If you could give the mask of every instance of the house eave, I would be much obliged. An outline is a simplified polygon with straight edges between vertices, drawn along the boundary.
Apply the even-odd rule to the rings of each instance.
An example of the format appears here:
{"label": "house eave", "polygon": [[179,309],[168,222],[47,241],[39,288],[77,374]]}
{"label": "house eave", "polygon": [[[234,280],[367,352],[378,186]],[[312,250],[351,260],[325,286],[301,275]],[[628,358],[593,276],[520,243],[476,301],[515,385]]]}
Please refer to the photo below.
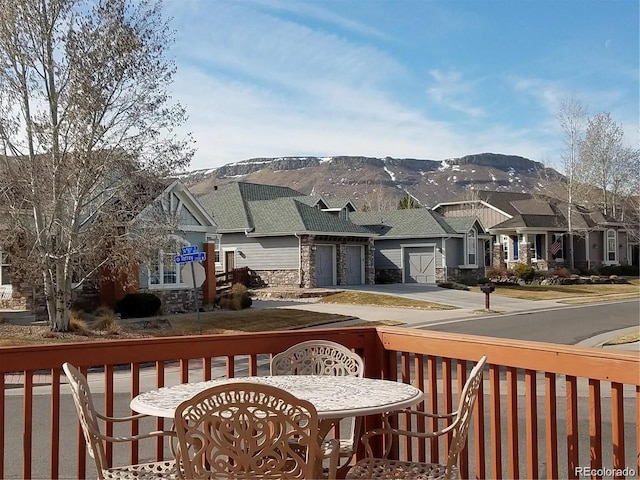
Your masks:
{"label": "house eave", "polygon": [[300,231],[294,232],[289,231],[285,232],[275,232],[263,233],[257,232],[247,233],[247,237],[262,237],[285,236],[315,235],[334,236],[362,237],[361,238],[379,237],[379,235],[374,233],[370,233],[342,232],[333,232],[311,231]]}
{"label": "house eave", "polygon": [[378,239],[382,240],[389,239],[425,239],[448,238],[464,238],[465,234],[426,234],[422,235],[386,235],[378,236]]}

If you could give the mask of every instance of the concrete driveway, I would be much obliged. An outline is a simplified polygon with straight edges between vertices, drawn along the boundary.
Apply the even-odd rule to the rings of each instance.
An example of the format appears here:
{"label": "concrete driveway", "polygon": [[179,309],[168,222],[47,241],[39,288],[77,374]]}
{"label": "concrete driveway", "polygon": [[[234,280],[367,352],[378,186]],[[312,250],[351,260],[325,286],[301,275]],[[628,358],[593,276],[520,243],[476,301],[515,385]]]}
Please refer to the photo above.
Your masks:
{"label": "concrete driveway", "polygon": [[[351,316],[370,321],[385,320],[393,320],[402,322],[408,326],[415,327],[427,325],[435,322],[455,320],[477,316],[487,316],[480,313],[485,307],[485,294],[467,291],[442,288],[434,285],[416,284],[387,284],[385,285],[366,285],[333,287],[337,290],[347,290],[360,291],[377,294],[385,294],[457,307],[452,310],[429,310],[357,305],[318,303],[311,301],[297,302],[291,301],[285,302],[258,300],[253,302],[255,308],[290,308]],[[535,301],[515,299],[490,295],[490,309],[502,313],[508,313],[568,307],[555,301]],[[342,326],[348,326],[348,323],[341,323]]]}

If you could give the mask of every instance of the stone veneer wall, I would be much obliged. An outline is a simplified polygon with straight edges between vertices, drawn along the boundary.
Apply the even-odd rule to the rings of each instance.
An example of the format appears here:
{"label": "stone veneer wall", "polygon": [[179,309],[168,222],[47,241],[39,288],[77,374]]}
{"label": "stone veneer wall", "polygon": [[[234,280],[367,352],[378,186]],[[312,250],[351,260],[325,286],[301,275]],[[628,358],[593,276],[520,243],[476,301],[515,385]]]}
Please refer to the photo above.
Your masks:
{"label": "stone veneer wall", "polygon": [[336,246],[336,279],[337,285],[347,285],[346,264],[346,244],[342,243],[337,245]]}
{"label": "stone veneer wall", "polygon": [[310,248],[314,240],[314,236],[305,235],[300,238],[300,254],[301,270],[299,282],[299,286],[303,288],[312,288],[316,287],[316,269],[315,252]]}
{"label": "stone veneer wall", "polygon": [[365,283],[370,285],[375,284],[375,280],[376,274],[374,261],[375,251],[374,244],[374,240],[370,239],[367,245],[365,245]]}
{"label": "stone veneer wall", "polygon": [[492,254],[492,265],[495,266],[505,266],[504,254],[503,251],[502,244],[498,243],[494,243],[493,245]]}
{"label": "stone veneer wall", "polygon": [[[379,275],[378,276],[384,279],[385,281],[380,283],[402,283],[402,270],[398,268],[390,268],[388,269],[379,269],[375,272]],[[375,277],[374,280],[375,282]]]}
{"label": "stone veneer wall", "polygon": [[[151,293],[159,297],[162,301],[160,313],[163,314],[169,314],[191,312],[195,311],[195,308],[193,298],[193,289],[189,288],[190,289],[142,289],[139,291]],[[198,289],[198,304],[201,308],[203,304],[203,298],[202,289]]]}
{"label": "stone veneer wall", "polygon": [[300,286],[298,270],[253,270],[251,278],[251,287],[270,286]]}
{"label": "stone veneer wall", "polygon": [[485,277],[485,267],[481,267],[477,269],[467,269],[451,268],[447,268],[447,281],[462,282],[460,281],[471,280],[476,281]]}
{"label": "stone veneer wall", "polygon": [[532,244],[528,242],[520,242],[518,246],[519,260],[520,263],[524,263],[531,266],[532,260],[532,255],[531,248]]}

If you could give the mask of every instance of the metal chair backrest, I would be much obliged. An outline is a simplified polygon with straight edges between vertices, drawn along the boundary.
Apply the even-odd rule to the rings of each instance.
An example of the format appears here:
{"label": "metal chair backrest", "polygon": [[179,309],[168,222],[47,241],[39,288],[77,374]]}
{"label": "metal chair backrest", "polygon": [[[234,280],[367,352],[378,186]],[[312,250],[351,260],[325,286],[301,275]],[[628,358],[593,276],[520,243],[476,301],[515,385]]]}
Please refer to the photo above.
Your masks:
{"label": "metal chair backrest", "polygon": [[280,353],[273,356],[271,363],[271,375],[327,375],[364,377],[364,365],[361,357],[344,346],[338,343],[324,340],[312,340],[299,343]]}
{"label": "metal chair backrest", "polygon": [[483,369],[488,358],[484,355],[477,363],[472,370],[467,380],[459,397],[459,404],[456,417],[453,422],[455,426],[452,431],[452,437],[449,449],[447,463],[447,471],[449,472],[457,465],[460,452],[463,450],[466,442],[471,419],[483,376]]}
{"label": "metal chair backrest", "polygon": [[75,405],[86,442],[89,455],[95,459],[98,476],[101,480],[103,477],[103,470],[108,469],[108,464],[103,441],[99,438],[100,431],[98,419],[93,403],[89,386],[86,377],[76,368],[72,365],[65,362],[63,365],[63,369],[67,377]]}
{"label": "metal chair backrest", "polygon": [[276,387],[251,383],[231,383],[210,388],[181,403],[176,409],[174,419],[179,445],[181,469],[187,479],[229,478],[274,478],[291,479],[316,478],[319,467],[320,452],[317,411],[312,404]]}

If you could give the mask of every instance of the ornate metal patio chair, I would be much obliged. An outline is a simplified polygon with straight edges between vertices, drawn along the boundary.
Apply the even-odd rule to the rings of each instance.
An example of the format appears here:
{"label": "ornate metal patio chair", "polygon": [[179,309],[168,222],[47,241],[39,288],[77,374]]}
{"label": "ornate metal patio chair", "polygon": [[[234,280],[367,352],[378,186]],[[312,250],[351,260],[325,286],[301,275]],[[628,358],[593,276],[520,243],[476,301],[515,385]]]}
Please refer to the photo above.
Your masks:
{"label": "ornate metal patio chair", "polygon": [[[364,377],[364,365],[361,357],[344,346],[335,342],[323,340],[312,340],[299,343],[280,353],[273,356],[271,363],[271,375],[327,375]],[[347,418],[343,422],[347,428],[345,434],[341,433],[340,444],[340,457],[344,460],[343,464],[348,464],[355,452],[355,440],[359,435],[362,418]],[[322,448],[325,450],[326,441]]]}
{"label": "ornate metal patio chair", "polygon": [[[176,409],[174,421],[178,437],[178,446],[180,462],[180,476],[189,479],[210,479],[215,478],[238,479],[309,479],[318,478],[322,463],[318,434],[319,423],[316,409],[311,403],[300,399],[279,388],[253,383],[232,383],[209,388],[180,404]],[[329,478],[335,478],[338,456],[338,442],[334,441],[332,455],[330,459]]]}
{"label": "ornate metal patio chair", "polygon": [[178,479],[175,460],[128,465],[110,468],[105,451],[105,442],[130,442],[147,438],[163,436],[168,436],[175,440],[176,433],[172,431],[157,431],[129,436],[108,436],[101,433],[99,421],[110,422],[125,422],[147,417],[142,414],[125,417],[109,417],[96,412],[86,377],[77,369],[69,363],[63,363],[63,369],[67,377],[86,442],[89,455],[94,458],[99,479],[158,479],[163,478]]}
{"label": "ornate metal patio chair", "polygon": [[[483,356],[473,368],[459,397],[459,405],[457,410],[451,413],[439,415],[408,409],[388,413],[383,415],[385,427],[371,430],[362,436],[366,451],[366,457],[351,468],[346,475],[346,479],[405,479],[428,480],[457,478],[458,472],[457,464],[460,451],[464,448],[467,439],[468,429],[482,379],[483,370],[487,357]],[[401,438],[415,439],[419,442],[451,433],[452,435],[447,456],[447,461],[445,465],[440,464],[394,460],[388,458],[394,439],[399,442]],[[392,428],[389,419],[393,416],[398,417],[398,422],[403,416],[405,421],[404,425],[417,425],[418,419],[435,418],[442,420],[453,420],[447,426],[434,432],[417,432],[396,428]],[[385,435],[385,449],[382,458],[375,458],[370,441],[371,437]],[[415,444],[409,440],[398,445],[409,445],[411,449]]]}

